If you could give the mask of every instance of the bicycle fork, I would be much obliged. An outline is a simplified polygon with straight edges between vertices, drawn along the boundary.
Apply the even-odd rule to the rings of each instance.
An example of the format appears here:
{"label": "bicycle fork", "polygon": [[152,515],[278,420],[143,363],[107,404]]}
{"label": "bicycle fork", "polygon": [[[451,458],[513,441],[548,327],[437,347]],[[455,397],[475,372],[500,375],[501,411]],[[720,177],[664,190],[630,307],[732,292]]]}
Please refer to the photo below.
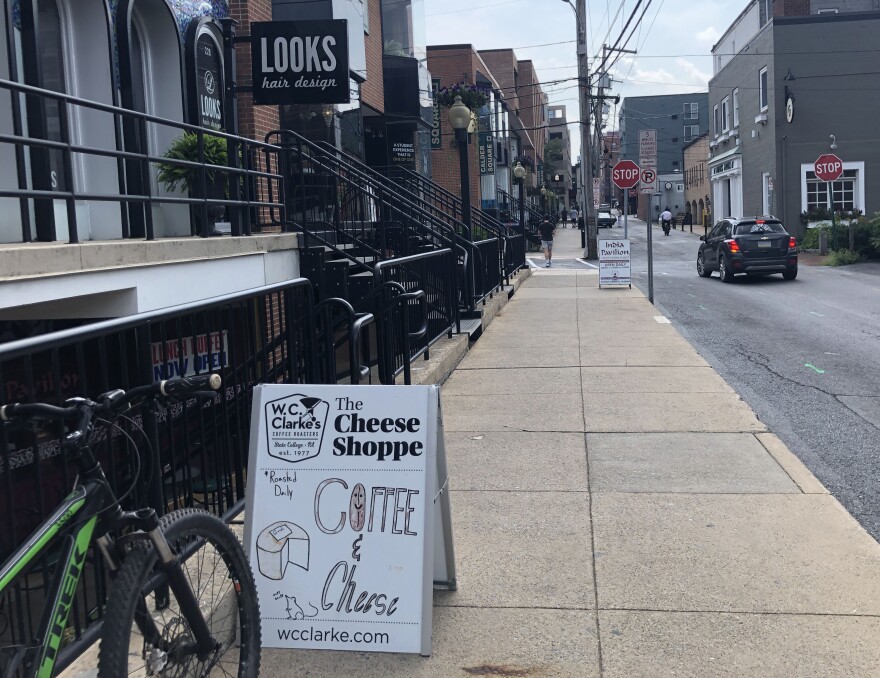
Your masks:
{"label": "bicycle fork", "polygon": [[[168,585],[174,594],[179,605],[181,614],[186,621],[195,639],[195,647],[182,649],[194,649],[199,661],[205,661],[215,653],[217,646],[202,612],[195,594],[184,573],[180,555],[174,552],[159,526],[159,522],[156,512],[152,509],[142,509],[134,513],[132,522],[147,535],[158,557],[158,567],[166,575]],[[155,647],[160,647],[162,639],[143,598],[138,602],[135,618],[146,641]]]}

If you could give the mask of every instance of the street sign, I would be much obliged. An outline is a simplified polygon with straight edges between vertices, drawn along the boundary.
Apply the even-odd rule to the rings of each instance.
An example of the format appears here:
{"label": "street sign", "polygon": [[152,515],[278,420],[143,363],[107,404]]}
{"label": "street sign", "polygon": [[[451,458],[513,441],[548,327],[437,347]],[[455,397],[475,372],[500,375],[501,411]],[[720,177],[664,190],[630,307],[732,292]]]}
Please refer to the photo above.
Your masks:
{"label": "street sign", "polygon": [[639,167],[632,160],[622,160],[617,163],[612,170],[611,178],[613,182],[618,188],[627,189],[634,187],[638,183],[640,171]]}
{"label": "street sign", "polygon": [[639,154],[640,164],[656,164],[657,149],[656,134],[656,129],[639,130],[638,140],[639,138]]}
{"label": "street sign", "polygon": [[[639,164],[643,172],[641,179],[640,192],[650,194],[656,191],[658,187],[657,178],[657,133],[655,129],[639,130],[638,136],[639,146]],[[653,176],[650,181],[646,181],[644,172],[653,171]]]}
{"label": "street sign", "polygon": [[642,165],[641,175],[640,192],[642,193],[651,194],[657,191],[659,185],[655,161],[652,160]]}
{"label": "street sign", "polygon": [[837,180],[842,175],[843,171],[842,160],[834,154],[823,154],[814,162],[814,171],[818,179],[828,182]]}

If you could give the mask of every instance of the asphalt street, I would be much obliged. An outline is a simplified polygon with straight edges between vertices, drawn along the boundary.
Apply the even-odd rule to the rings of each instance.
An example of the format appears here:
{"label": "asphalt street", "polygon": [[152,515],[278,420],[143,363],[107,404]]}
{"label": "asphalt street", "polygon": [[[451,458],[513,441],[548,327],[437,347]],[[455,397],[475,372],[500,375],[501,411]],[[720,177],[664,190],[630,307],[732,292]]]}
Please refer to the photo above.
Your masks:
{"label": "asphalt street", "polygon": [[[698,277],[694,263],[700,242],[697,235],[674,230],[667,238],[656,225],[653,231],[655,305],[794,452],[875,538],[880,539],[880,264],[865,264],[836,268],[801,264],[796,281],[784,281],[780,275],[754,278],[737,278],[733,284],[723,284],[715,272],[709,280]],[[647,296],[648,290],[646,229],[644,223],[630,221],[633,280]],[[600,229],[600,238],[623,235],[623,228]],[[673,398],[666,407],[679,407]]]}

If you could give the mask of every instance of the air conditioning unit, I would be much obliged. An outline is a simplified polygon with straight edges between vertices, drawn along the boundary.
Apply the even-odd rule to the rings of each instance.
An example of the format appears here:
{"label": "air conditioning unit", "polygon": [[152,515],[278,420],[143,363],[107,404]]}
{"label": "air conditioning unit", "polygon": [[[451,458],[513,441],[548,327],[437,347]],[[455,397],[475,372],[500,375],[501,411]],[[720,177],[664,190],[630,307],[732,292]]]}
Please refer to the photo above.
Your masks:
{"label": "air conditioning unit", "polygon": [[755,117],[755,123],[758,124],[766,125],[768,121],[768,117],[766,113],[761,113]]}

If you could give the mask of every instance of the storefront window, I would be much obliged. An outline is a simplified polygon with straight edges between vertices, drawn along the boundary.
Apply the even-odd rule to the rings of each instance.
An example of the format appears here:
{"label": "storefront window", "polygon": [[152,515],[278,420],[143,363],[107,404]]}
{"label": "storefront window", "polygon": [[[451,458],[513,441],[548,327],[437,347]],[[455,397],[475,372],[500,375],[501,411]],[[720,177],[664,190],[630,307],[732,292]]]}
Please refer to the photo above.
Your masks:
{"label": "storefront window", "polygon": [[384,51],[386,55],[411,57],[421,60],[426,59],[426,43],[424,9],[424,0],[382,0],[382,24],[384,44]]}
{"label": "storefront window", "polygon": [[[858,207],[856,189],[858,170],[844,170],[843,175],[840,180],[833,182],[834,211],[850,211]],[[807,210],[822,209],[828,209],[828,182],[819,180],[813,171],[807,171],[806,175],[807,197]]]}

